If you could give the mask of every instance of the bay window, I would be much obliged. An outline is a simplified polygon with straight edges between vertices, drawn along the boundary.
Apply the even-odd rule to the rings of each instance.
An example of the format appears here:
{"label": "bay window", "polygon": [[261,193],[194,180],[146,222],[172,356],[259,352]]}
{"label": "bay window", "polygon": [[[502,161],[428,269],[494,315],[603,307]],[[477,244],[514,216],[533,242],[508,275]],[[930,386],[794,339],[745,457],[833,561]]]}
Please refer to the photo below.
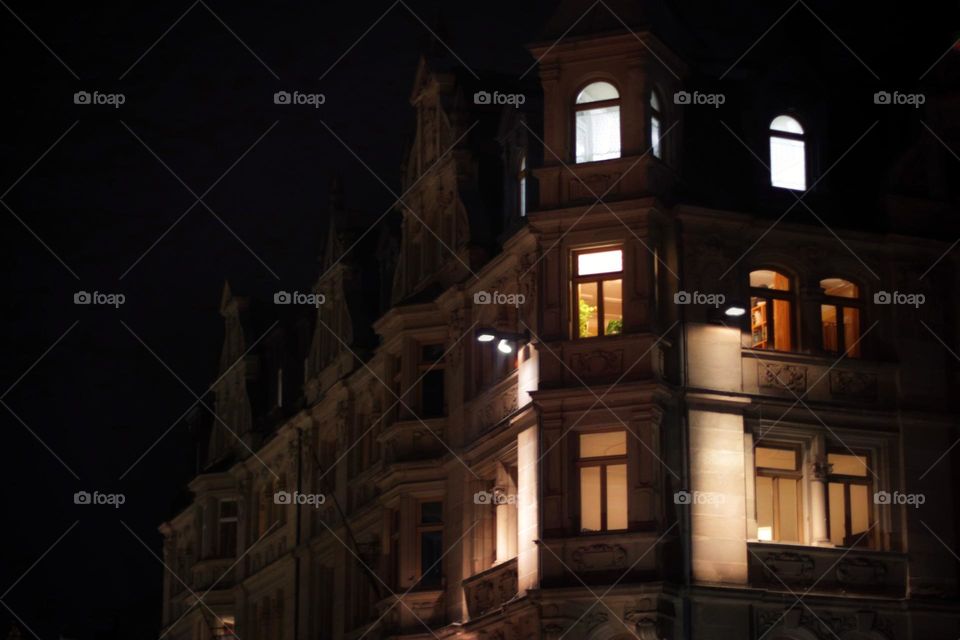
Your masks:
{"label": "bay window", "polygon": [[575,321],[575,337],[583,338],[623,333],[623,250],[617,247],[576,252],[573,257],[573,285],[575,296],[575,307],[573,314]]}
{"label": "bay window", "polygon": [[576,99],[575,108],[576,163],[580,163],[619,158],[621,145],[620,134],[620,96],[616,88],[608,82],[594,82],[581,90]]}
{"label": "bay window", "polygon": [[793,190],[806,190],[806,154],[804,130],[796,119],[787,115],[779,115],[770,123],[770,162],[771,182],[772,186]]}
{"label": "bay window", "polygon": [[866,532],[870,531],[872,519],[872,495],[868,455],[845,452],[828,452],[829,473],[827,494],[829,533],[831,542],[838,546],[871,546],[871,536]]}
{"label": "bay window", "polygon": [[580,531],[585,532],[620,530],[628,528],[627,505],[627,451],[625,430],[585,433],[579,434],[579,454],[578,461],[580,496]]}
{"label": "bay window", "polygon": [[760,541],[788,542],[801,543],[803,537],[801,487],[802,472],[801,461],[802,453],[799,448],[787,445],[755,447],[756,485],[756,514],[758,530],[757,536]]}
{"label": "bay window", "polygon": [[838,278],[826,278],[819,281],[824,297],[821,307],[822,346],[825,351],[842,354],[855,358],[860,357],[861,353],[859,341],[861,334],[861,306],[858,287],[850,281]]}

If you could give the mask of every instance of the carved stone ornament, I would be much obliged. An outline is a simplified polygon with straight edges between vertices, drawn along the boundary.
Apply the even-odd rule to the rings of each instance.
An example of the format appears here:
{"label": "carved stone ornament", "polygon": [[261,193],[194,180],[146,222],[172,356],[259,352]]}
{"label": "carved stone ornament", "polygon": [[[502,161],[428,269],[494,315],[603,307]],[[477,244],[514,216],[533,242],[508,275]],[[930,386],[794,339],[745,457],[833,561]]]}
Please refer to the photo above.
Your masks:
{"label": "carved stone ornament", "polygon": [[840,370],[833,369],[830,373],[830,390],[832,395],[868,399],[877,398],[877,375],[872,373]]}
{"label": "carved stone ornament", "polygon": [[887,568],[882,562],[863,557],[845,557],[837,564],[836,575],[838,582],[844,585],[856,586],[877,585],[881,584],[887,573]]}
{"label": "carved stone ornament", "polygon": [[798,394],[807,390],[807,368],[799,365],[765,363],[761,362],[758,365],[758,387],[791,391]]}
{"label": "carved stone ornament", "polygon": [[807,580],[813,577],[813,572],[815,564],[811,556],[792,552],[782,552],[775,554],[767,554],[763,561],[765,570],[775,576],[786,582],[793,582]]}
{"label": "carved stone ornament", "polygon": [[623,361],[623,350],[613,350],[609,351],[597,349],[593,351],[574,353],[571,359],[572,370],[580,377],[594,377],[616,375],[622,373]]}
{"label": "carved stone ornament", "polygon": [[582,570],[598,570],[625,567],[627,557],[627,553],[623,546],[599,543],[577,548],[572,555],[572,559],[577,569]]}

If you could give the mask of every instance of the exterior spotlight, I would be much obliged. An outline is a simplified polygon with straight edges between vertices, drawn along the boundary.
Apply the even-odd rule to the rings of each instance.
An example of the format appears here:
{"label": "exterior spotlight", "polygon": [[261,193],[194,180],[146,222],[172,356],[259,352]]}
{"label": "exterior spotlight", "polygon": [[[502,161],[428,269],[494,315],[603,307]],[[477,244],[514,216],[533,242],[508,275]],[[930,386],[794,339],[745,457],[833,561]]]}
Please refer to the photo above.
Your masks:
{"label": "exterior spotlight", "polygon": [[738,317],[742,316],[746,313],[746,309],[744,307],[737,305],[731,305],[724,310],[724,315],[732,317]]}
{"label": "exterior spotlight", "polygon": [[477,331],[476,338],[478,342],[485,343],[494,341],[496,337],[495,333],[490,330],[485,329]]}
{"label": "exterior spotlight", "polygon": [[497,348],[501,353],[508,354],[512,353],[513,349],[509,342],[505,339],[501,339],[497,347]]}

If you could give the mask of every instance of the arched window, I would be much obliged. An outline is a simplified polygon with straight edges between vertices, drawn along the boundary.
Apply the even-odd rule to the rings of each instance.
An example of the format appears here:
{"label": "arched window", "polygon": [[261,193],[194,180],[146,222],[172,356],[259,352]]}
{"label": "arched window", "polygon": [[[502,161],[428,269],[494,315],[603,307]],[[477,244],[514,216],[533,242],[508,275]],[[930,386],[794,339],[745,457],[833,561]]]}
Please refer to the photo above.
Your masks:
{"label": "arched window", "polygon": [[580,163],[619,158],[621,146],[620,133],[620,97],[616,88],[608,82],[595,82],[585,87],[577,96],[575,106],[576,162]]}
{"label": "arched window", "polygon": [[786,275],[772,270],[756,270],[749,273],[749,281],[751,308],[751,344],[752,348],[786,351],[793,350],[792,310],[792,292],[790,280]]}
{"label": "arched window", "polygon": [[856,284],[842,278],[826,278],[819,281],[824,297],[821,307],[822,345],[824,350],[833,353],[843,353],[852,358],[860,357],[861,353],[859,340],[861,335],[860,291]]}
{"label": "arched window", "polygon": [[650,98],[650,137],[651,149],[654,156],[658,158],[662,158],[662,147],[661,143],[662,127],[662,119],[661,104],[656,91],[651,91]]}
{"label": "arched window", "polygon": [[795,118],[785,115],[779,115],[770,123],[770,160],[771,186],[794,190],[806,190],[806,155],[804,129]]}
{"label": "arched window", "polygon": [[520,217],[525,217],[527,212],[527,166],[526,155],[521,156],[518,178],[519,184],[519,196],[518,209]]}

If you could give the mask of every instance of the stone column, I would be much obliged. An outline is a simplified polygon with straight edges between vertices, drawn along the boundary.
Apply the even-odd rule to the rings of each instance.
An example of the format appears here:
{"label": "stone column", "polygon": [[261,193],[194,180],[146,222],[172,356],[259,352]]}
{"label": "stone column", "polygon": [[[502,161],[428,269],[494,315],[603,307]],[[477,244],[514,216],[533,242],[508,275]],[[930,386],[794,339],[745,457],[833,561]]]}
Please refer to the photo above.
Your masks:
{"label": "stone column", "polygon": [[832,546],[827,525],[827,477],[830,471],[830,466],[827,462],[825,440],[823,436],[818,436],[811,442],[811,468],[810,487],[811,497],[810,501],[811,511],[811,542],[817,546]]}

